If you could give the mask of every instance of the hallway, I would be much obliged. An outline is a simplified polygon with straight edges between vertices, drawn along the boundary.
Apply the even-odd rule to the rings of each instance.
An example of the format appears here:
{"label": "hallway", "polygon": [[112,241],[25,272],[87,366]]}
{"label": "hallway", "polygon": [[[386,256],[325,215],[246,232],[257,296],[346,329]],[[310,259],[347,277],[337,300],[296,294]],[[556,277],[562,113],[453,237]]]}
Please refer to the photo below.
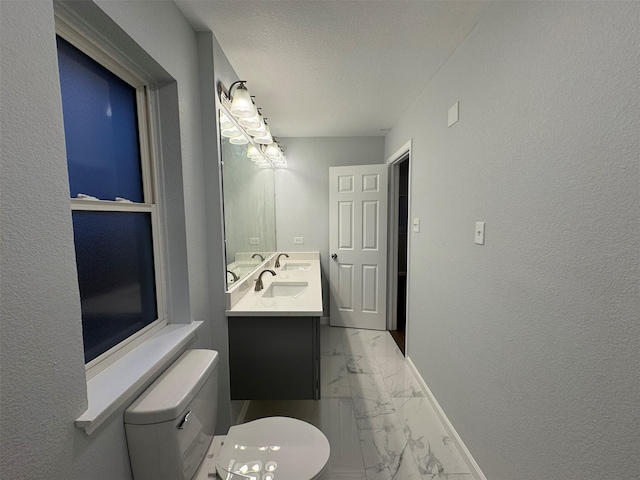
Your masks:
{"label": "hallway", "polygon": [[472,476],[438,419],[389,332],[341,328],[321,325],[321,399],[317,401],[252,401],[245,416],[245,421],[268,416],[291,416],[314,424],[324,432],[331,445],[331,480],[424,480],[428,479],[471,480]]}

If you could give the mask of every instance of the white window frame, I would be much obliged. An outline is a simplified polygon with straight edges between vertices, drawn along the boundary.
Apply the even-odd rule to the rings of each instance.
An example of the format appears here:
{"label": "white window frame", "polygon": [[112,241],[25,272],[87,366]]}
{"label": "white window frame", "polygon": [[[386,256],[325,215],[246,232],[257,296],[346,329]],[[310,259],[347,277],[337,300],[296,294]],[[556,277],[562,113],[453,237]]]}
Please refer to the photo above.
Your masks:
{"label": "white window frame", "polygon": [[150,214],[151,222],[155,278],[155,286],[158,318],[153,322],[89,362],[85,364],[87,381],[92,378],[157,333],[168,324],[166,308],[166,288],[164,280],[164,264],[162,242],[157,202],[157,170],[155,162],[151,112],[152,108],[149,92],[149,83],[144,80],[118,60],[117,56],[98,45],[57,15],[56,16],[56,34],[77,48],[98,63],[136,89],[137,114],[140,156],[144,203],[134,203],[100,200],[70,199],[71,211],[98,211],[145,212]]}

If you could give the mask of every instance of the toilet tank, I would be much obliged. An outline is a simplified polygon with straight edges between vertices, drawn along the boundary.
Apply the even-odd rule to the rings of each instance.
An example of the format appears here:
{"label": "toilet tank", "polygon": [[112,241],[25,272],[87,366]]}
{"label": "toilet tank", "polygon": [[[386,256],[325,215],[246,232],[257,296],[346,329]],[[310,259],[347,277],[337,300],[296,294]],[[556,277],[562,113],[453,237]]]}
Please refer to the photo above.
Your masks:
{"label": "toilet tank", "polygon": [[218,352],[200,349],[186,351],[125,411],[124,418],[127,441],[134,480],[191,480],[206,452],[213,437],[216,424],[218,376],[217,370]]}

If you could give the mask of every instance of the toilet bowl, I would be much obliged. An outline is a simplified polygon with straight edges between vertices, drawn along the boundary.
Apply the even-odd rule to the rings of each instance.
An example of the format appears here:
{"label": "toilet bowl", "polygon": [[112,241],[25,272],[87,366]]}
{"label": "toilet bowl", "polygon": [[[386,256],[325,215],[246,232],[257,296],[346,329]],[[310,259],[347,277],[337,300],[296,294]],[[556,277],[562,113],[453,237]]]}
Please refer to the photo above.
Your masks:
{"label": "toilet bowl", "polygon": [[210,350],[191,350],[186,352],[126,409],[124,417],[128,448],[134,480],[190,480],[203,478],[229,480],[323,480],[329,477],[328,464],[330,449],[328,441],[322,432],[315,427],[303,421],[286,417],[269,417],[231,427],[226,437],[214,437],[217,409],[217,373],[218,353]]}

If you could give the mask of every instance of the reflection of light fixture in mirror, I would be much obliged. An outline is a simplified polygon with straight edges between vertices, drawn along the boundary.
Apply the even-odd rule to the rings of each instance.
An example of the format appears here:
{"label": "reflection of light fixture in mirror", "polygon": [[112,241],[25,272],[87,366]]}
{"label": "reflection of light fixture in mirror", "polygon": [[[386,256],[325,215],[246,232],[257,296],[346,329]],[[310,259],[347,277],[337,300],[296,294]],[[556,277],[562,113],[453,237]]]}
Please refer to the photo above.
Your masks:
{"label": "reflection of light fixture in mirror", "polygon": [[221,112],[220,119],[220,126],[221,130],[227,130],[233,128],[235,128],[233,124],[225,114]]}
{"label": "reflection of light fixture in mirror", "polygon": [[236,127],[232,125],[230,128],[222,129],[221,130],[221,135],[224,137],[228,138],[232,138],[240,136],[242,136],[242,132]]}
{"label": "reflection of light fixture in mirror", "polygon": [[229,142],[232,144],[237,145],[245,145],[249,143],[249,141],[245,136],[241,134],[241,135],[234,137],[229,138]]}
{"label": "reflection of light fixture in mirror", "polygon": [[272,162],[274,166],[282,168],[286,168],[287,166],[286,160],[284,157],[284,156],[279,159]]}
{"label": "reflection of light fixture in mirror", "polygon": [[250,144],[247,149],[247,157],[253,160],[256,159],[260,159],[262,158],[262,154],[260,150],[255,146],[251,144]]}
{"label": "reflection of light fixture in mirror", "polygon": [[284,153],[278,143],[274,141],[269,145],[268,145],[264,151],[265,154],[274,166],[286,169],[287,165]]}
{"label": "reflection of light fixture in mirror", "polygon": [[267,157],[271,160],[276,160],[280,158],[281,156],[281,152],[280,148],[276,142],[273,142],[267,146],[264,152]]}

